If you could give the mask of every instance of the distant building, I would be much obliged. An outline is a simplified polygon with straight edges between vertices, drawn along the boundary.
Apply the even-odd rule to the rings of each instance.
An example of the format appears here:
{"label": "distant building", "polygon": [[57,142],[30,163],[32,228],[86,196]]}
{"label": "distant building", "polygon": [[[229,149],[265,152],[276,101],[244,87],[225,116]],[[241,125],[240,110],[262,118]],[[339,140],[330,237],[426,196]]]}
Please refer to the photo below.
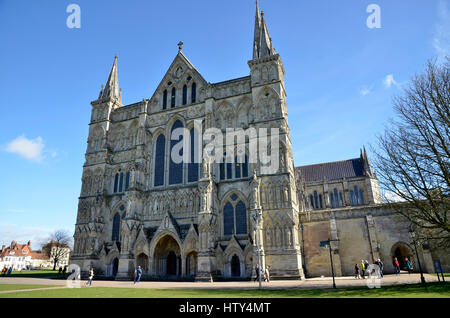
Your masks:
{"label": "distant building", "polygon": [[[16,271],[27,269],[46,268],[52,268],[55,251],[56,251],[56,247],[52,246],[50,257],[38,250],[34,252],[31,247],[31,242],[29,241],[25,244],[19,244],[13,240],[8,248],[3,244],[0,255],[0,269],[6,266],[7,268],[12,267]],[[63,255],[57,263],[57,267],[68,265],[70,249],[68,248],[64,248],[68,250],[61,254]]]}

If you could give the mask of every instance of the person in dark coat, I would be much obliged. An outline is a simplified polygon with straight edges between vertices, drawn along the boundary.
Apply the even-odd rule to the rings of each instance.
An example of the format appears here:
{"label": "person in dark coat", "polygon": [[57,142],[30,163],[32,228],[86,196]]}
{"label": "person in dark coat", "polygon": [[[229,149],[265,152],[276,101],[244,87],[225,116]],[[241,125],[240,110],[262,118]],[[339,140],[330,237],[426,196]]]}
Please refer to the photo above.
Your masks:
{"label": "person in dark coat", "polygon": [[355,272],[355,279],[361,279],[360,270],[358,264],[355,264],[355,268],[354,266]]}
{"label": "person in dark coat", "polygon": [[139,265],[135,271],[135,279],[134,284],[135,284],[139,283],[142,275],[142,270],[140,266]]}
{"label": "person in dark coat", "polygon": [[260,280],[259,279],[260,272],[259,265],[260,264],[256,264],[255,269],[256,276],[255,277],[254,281]]}

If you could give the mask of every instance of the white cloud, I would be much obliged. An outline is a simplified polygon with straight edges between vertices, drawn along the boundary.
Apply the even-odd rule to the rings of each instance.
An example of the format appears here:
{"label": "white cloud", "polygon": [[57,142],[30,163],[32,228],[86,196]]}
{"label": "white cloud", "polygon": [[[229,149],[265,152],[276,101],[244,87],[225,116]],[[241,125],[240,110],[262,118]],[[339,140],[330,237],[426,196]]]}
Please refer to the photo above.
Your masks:
{"label": "white cloud", "polygon": [[439,0],[437,8],[437,20],[433,37],[433,46],[438,56],[438,59],[443,59],[450,54],[450,10],[445,0]]}
{"label": "white cloud", "polygon": [[384,201],[391,202],[400,202],[405,201],[402,197],[395,193],[391,192],[385,192],[384,195]]}
{"label": "white cloud", "polygon": [[372,87],[369,87],[365,86],[360,89],[360,94],[363,96],[365,96],[369,94],[370,92],[371,94]]}
{"label": "white cloud", "polygon": [[6,151],[17,154],[29,160],[39,162],[43,161],[43,157],[42,153],[45,146],[42,138],[38,137],[34,139],[28,139],[23,135],[18,137],[14,140],[9,143],[6,148]]}
{"label": "white cloud", "polygon": [[393,74],[389,74],[384,78],[383,83],[386,88],[390,88],[392,85],[399,86],[399,83],[395,81]]}

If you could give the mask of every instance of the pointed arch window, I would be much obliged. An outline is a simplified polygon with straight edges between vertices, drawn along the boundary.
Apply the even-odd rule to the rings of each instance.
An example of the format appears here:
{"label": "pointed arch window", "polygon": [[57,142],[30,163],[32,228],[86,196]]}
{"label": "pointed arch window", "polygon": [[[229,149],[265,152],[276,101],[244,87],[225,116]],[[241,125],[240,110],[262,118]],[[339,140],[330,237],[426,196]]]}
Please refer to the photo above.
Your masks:
{"label": "pointed arch window", "polygon": [[244,203],[240,200],[237,202],[227,202],[224,207],[223,213],[224,221],[224,235],[231,235],[236,234],[238,235],[247,234],[247,216],[246,207]]}
{"label": "pointed arch window", "polygon": [[113,219],[112,232],[112,236],[111,240],[114,241],[119,241],[120,239],[120,222],[121,220],[119,212],[118,212],[114,215]]}
{"label": "pointed arch window", "polygon": [[164,90],[163,95],[163,109],[164,111],[167,107],[167,96],[168,98],[167,90]]}
{"label": "pointed arch window", "polygon": [[130,181],[130,174],[129,170],[126,174],[125,183],[125,190],[128,190],[129,189]]}
{"label": "pointed arch window", "polygon": [[224,235],[232,235],[234,230],[234,211],[233,207],[230,202],[227,202],[225,206],[224,205],[224,210],[223,214],[224,218]]}
{"label": "pointed arch window", "polygon": [[162,134],[158,136],[156,143],[155,157],[154,172],[155,179],[154,180],[154,186],[159,186],[164,185],[164,173],[165,163],[164,165],[165,159],[165,138]]}
{"label": "pointed arch window", "polygon": [[236,234],[247,234],[247,226],[246,209],[245,204],[241,201],[239,201],[235,208],[236,218]]}
{"label": "pointed arch window", "polygon": [[119,184],[119,188],[118,192],[122,192],[123,190],[123,173],[120,173]]}
{"label": "pointed arch window", "polygon": [[194,182],[198,181],[199,172],[199,168],[198,159],[195,153],[195,140],[197,139],[198,142],[198,137],[196,132],[194,128],[193,127],[190,131],[190,163],[188,163],[188,182]]}
{"label": "pointed arch window", "polygon": [[191,102],[192,104],[196,103],[196,83],[194,82],[191,87]]}
{"label": "pointed arch window", "polygon": [[175,87],[172,88],[171,97],[171,107],[174,108],[176,103],[176,91]]}
{"label": "pointed arch window", "polygon": [[[172,150],[174,146],[183,140],[183,136],[181,135],[178,140],[170,140],[169,163],[169,183],[170,185],[183,183],[183,162],[177,163],[174,162],[172,156]],[[183,128],[183,125],[180,120],[177,120],[173,125],[171,130],[171,134],[173,133],[175,129],[179,128]],[[183,151],[182,147],[178,155],[183,156]]]}
{"label": "pointed arch window", "polygon": [[183,86],[182,97],[182,105],[186,105],[187,103],[187,85],[185,85]]}
{"label": "pointed arch window", "polygon": [[117,193],[118,189],[119,175],[119,173],[117,173],[115,174],[114,183],[114,191],[112,192]]}

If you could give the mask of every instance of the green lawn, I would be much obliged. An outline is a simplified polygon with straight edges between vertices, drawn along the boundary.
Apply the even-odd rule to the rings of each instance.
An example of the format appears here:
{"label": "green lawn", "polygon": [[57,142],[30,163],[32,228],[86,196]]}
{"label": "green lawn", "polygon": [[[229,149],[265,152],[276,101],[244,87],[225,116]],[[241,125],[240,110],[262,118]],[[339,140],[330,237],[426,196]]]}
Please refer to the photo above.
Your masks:
{"label": "green lawn", "polygon": [[450,283],[429,283],[425,285],[418,284],[408,285],[386,286],[379,289],[370,289],[366,287],[358,287],[334,290],[330,289],[313,289],[257,290],[224,290],[182,289],[157,289],[129,288],[87,287],[68,289],[70,288],[49,290],[20,292],[16,292],[0,294],[0,298],[360,298],[450,298]]}
{"label": "green lawn", "polygon": [[20,290],[27,289],[36,289],[41,288],[56,287],[58,286],[46,285],[38,285],[20,284],[0,284],[0,291]]}
{"label": "green lawn", "polygon": [[5,277],[18,277],[37,278],[55,278],[60,277],[63,275],[58,275],[58,271],[48,270],[26,270],[22,271],[14,271],[9,275]]}

